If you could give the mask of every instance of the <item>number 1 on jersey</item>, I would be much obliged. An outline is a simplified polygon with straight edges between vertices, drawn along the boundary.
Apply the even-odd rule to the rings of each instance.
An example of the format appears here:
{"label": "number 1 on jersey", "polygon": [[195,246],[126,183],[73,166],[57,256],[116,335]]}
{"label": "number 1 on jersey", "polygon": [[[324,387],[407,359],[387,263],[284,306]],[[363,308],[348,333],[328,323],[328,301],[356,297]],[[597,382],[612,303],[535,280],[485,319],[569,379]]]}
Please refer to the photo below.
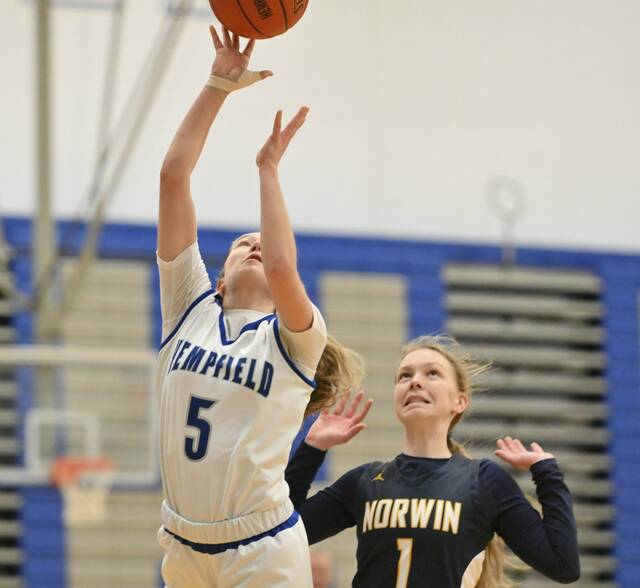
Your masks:
{"label": "number 1 on jersey", "polygon": [[397,548],[400,552],[397,569],[397,579],[395,588],[406,588],[408,582],[410,569],[412,558],[412,550],[413,538],[397,538]]}
{"label": "number 1 on jersey", "polygon": [[217,402],[214,400],[206,399],[194,396],[192,396],[189,406],[187,418],[187,426],[195,427],[199,432],[197,439],[197,444],[195,437],[185,437],[185,452],[188,458],[195,461],[200,460],[206,455],[211,428],[210,423],[206,420],[200,417],[199,413],[201,409],[205,410],[210,408]]}

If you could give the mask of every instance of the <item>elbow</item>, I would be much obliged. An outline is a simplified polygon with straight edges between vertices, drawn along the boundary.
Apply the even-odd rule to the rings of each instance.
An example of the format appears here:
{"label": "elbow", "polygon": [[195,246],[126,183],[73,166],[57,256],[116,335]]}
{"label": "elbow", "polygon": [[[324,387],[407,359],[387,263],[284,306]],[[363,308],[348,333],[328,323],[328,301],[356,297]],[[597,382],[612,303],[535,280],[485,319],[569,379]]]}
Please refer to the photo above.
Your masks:
{"label": "elbow", "polygon": [[561,576],[553,578],[556,582],[563,584],[570,584],[578,581],[580,577],[580,571],[570,574],[564,574]]}
{"label": "elbow", "polygon": [[581,574],[579,561],[575,560],[577,561],[573,564],[563,565],[561,571],[559,571],[550,578],[555,581],[562,584],[570,584],[578,581]]}
{"label": "elbow", "polygon": [[160,173],[160,178],[161,184],[171,184],[179,182],[182,182],[190,177],[191,171],[185,163],[178,158],[167,157],[164,161]]}

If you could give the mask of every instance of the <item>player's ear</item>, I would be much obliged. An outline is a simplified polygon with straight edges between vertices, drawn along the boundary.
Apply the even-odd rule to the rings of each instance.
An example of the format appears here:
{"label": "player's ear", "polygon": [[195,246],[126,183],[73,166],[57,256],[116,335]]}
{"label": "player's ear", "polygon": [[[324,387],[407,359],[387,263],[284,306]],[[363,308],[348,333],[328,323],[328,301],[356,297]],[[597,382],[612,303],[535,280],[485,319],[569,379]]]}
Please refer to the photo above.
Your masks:
{"label": "player's ear", "polygon": [[464,393],[458,393],[453,409],[456,414],[461,414],[465,412],[469,405],[469,398],[468,394]]}
{"label": "player's ear", "polygon": [[216,290],[223,298],[224,296],[225,286],[224,279],[219,277],[216,283]]}

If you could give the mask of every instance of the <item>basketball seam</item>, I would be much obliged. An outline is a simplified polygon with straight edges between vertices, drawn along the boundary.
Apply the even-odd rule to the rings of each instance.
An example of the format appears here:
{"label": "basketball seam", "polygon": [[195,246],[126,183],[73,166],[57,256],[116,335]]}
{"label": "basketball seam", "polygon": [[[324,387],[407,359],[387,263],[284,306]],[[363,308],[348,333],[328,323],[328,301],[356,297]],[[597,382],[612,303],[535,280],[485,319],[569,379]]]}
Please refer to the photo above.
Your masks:
{"label": "basketball seam", "polygon": [[247,22],[260,34],[264,36],[268,36],[266,34],[257,27],[255,25],[250,19],[249,17],[243,8],[241,4],[240,0],[236,0],[236,3],[244,16]]}
{"label": "basketball seam", "polygon": [[279,0],[282,10],[285,23],[285,30],[286,32],[289,28],[287,14],[286,8],[284,4],[283,0]]}

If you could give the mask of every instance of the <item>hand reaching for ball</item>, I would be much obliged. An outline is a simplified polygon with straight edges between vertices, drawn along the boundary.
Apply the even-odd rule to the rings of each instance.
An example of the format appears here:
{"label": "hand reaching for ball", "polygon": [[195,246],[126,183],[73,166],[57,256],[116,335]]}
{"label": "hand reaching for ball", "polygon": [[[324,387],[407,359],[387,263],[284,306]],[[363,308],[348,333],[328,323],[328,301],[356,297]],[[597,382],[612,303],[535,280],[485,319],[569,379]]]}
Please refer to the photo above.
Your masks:
{"label": "hand reaching for ball", "polygon": [[[210,26],[209,29],[216,52],[216,56],[211,69],[212,75],[220,76],[236,83],[247,70],[250,58],[255,45],[255,40],[249,40],[245,46],[244,50],[240,51],[240,37],[234,33],[230,33],[226,28],[223,28],[223,40],[221,40],[214,26]],[[272,71],[266,70],[258,72],[258,79],[264,79],[273,75]]]}
{"label": "hand reaching for ball", "polygon": [[287,148],[291,140],[303,124],[309,111],[309,107],[301,107],[297,113],[282,131],[282,111],[278,111],[275,117],[272,133],[258,153],[256,159],[256,164],[261,168],[277,168],[279,163]]}

